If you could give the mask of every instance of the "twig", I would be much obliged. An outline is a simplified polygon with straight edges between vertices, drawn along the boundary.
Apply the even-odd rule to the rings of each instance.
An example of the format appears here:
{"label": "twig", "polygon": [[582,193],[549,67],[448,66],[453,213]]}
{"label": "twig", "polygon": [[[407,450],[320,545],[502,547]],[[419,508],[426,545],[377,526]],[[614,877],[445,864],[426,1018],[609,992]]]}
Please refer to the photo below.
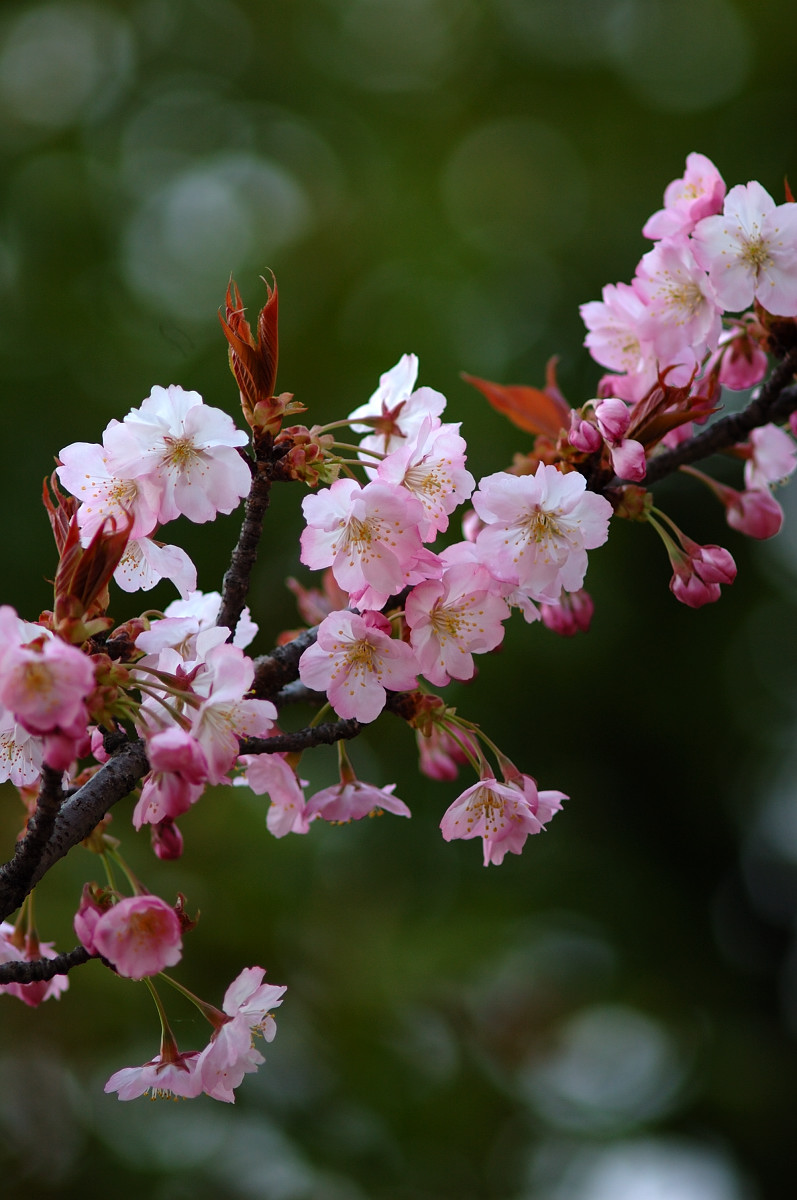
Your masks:
{"label": "twig", "polygon": [[55,863],[65,856],[71,848],[85,839],[113,805],[128,795],[149,768],[143,741],[134,741],[124,746],[82,787],[62,804],[56,816],[50,837],[42,848],[28,877],[23,880],[8,880],[0,875],[0,919],[5,919],[18,908],[24,898]]}
{"label": "twig", "polygon": [[42,783],[35,809],[28,822],[25,834],[18,842],[13,857],[0,868],[0,898],[7,891],[15,894],[21,890],[25,895],[40,858],[53,831],[56,817],[64,799],[61,783],[63,773],[45,764],[42,769]]}
{"label": "twig", "polygon": [[227,627],[233,635],[245,604],[256,559],[263,526],[263,520],[269,504],[271,481],[270,473],[271,461],[259,458],[256,463],[249,494],[246,501],[244,517],[238,541],[231,556],[230,566],[224,577],[221,604],[216,623]]}
{"label": "twig", "polygon": [[741,412],[730,414],[716,421],[690,439],[671,449],[655,455],[650,459],[643,485],[654,483],[672,473],[681,466],[698,461],[744,440],[751,430],[771,422],[778,423],[785,421],[792,412],[797,411],[797,385],[788,386],[797,370],[797,349],[793,349],[781,362],[755,399]]}
{"label": "twig", "polygon": [[73,950],[49,959],[37,959],[30,961],[17,960],[0,964],[0,985],[15,983],[23,984],[51,980],[55,975],[68,973],[73,968],[91,960],[96,955],[91,955],[82,945]]}

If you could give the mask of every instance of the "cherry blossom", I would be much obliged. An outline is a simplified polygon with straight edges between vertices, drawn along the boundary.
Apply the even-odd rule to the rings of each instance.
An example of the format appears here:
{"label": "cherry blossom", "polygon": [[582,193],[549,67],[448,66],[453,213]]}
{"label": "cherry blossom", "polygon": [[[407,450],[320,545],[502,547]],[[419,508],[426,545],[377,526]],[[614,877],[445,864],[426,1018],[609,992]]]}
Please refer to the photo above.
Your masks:
{"label": "cherry blossom", "polygon": [[300,679],[309,688],[327,693],[330,702],[341,717],[370,722],[377,717],[385,705],[387,689],[398,691],[416,687],[418,665],[410,646],[391,637],[391,624],[380,613],[368,612],[362,615],[346,611],[330,614],[319,626],[316,643],[303,652],[299,665]]}
{"label": "cherry blossom", "polygon": [[290,832],[307,833],[310,821],[302,785],[283,755],[278,754],[240,755],[239,764],[245,767],[245,774],[235,780],[236,784],[245,784],[257,795],[267,794],[271,801],[266,820],[267,827],[272,834],[279,838]]}
{"label": "cherry blossom", "polygon": [[594,604],[590,595],[584,589],[571,593],[563,592],[558,603],[544,603],[540,605],[540,614],[543,622],[547,627],[561,636],[573,636],[580,632],[585,632],[589,629],[594,611]]}
{"label": "cherry blossom", "polygon": [[314,794],[307,802],[306,815],[310,818],[317,816],[329,822],[342,823],[362,818],[383,810],[406,817],[412,816],[405,803],[393,795],[396,785],[390,784],[380,788],[356,779],[347,779]]}
{"label": "cherry blossom", "polygon": [[475,670],[472,654],[493,650],[503,639],[504,631],[502,623],[510,616],[508,605],[496,592],[495,583],[486,567],[471,567],[467,563],[447,567],[440,579],[423,582],[413,589],[405,603],[405,616],[410,629],[410,640],[417,657],[420,671],[428,680],[438,686],[444,686],[453,678],[463,680],[471,678]]}
{"label": "cherry blossom", "polygon": [[248,493],[251,481],[249,468],[235,448],[247,444],[247,434],[236,429],[230,417],[221,410],[205,405],[200,394],[172,385],[166,388],[156,386],[140,408],[131,410],[124,421],[106,430],[106,443],[119,472],[137,480],[143,477],[158,486],[160,497],[158,520],[162,525],[182,514],[198,524],[210,521],[219,513],[230,513]]}
{"label": "cherry blossom", "polygon": [[336,581],[350,595],[352,603],[361,608],[381,609],[390,596],[437,571],[437,559],[422,544],[418,527],[426,520],[424,506],[404,488],[376,480],[362,488],[354,479],[340,479],[329,488],[305,497],[302,505],[307,525],[301,536],[301,561],[313,569],[331,567]]}
{"label": "cherry blossom", "polygon": [[[0,625],[0,703],[29,733],[56,735],[45,748],[44,757],[51,765],[59,768],[68,766],[72,756],[70,748],[85,736],[88,720],[85,701],[95,688],[94,670],[90,659],[75,647],[39,629],[41,636],[24,645],[17,643],[19,620],[12,608],[2,606],[3,621]],[[58,734],[67,740],[63,746],[57,745]]]}
{"label": "cherry blossom", "polygon": [[705,272],[696,260],[689,243],[685,240],[666,240],[644,255],[638,266],[634,287],[647,305],[647,310],[640,327],[644,337],[648,339],[660,363],[668,365],[679,362],[702,359],[706,352],[716,348],[721,331],[721,310]]}
{"label": "cherry blossom", "polygon": [[751,456],[745,461],[744,474],[745,484],[748,489],[766,489],[771,485],[787,479],[794,471],[797,466],[797,445],[792,437],[779,427],[773,424],[767,424],[751,431],[750,438]]}
{"label": "cherry blossom", "polygon": [[[23,961],[34,961],[42,958],[52,959],[58,956],[51,942],[40,942],[35,935],[22,936],[10,923],[3,921],[0,925],[0,962]],[[27,984],[15,983],[0,985],[0,993],[6,993],[14,996],[30,1007],[37,1007],[43,1002],[49,999],[58,999],[69,986],[69,977],[65,974],[57,974],[49,980],[35,981]]]}
{"label": "cherry blossom", "polygon": [[737,312],[749,307],[755,298],[770,313],[782,316],[797,316],[797,207],[793,202],[778,206],[760,183],[753,181],[745,185],[737,185],[728,192],[722,215],[705,217],[695,228],[692,239],[696,259],[708,273],[719,304],[727,310]]}
{"label": "cherry blossom", "polygon": [[236,760],[238,753],[238,738],[246,736],[266,736],[278,714],[275,706],[269,701],[245,697],[253,682],[254,668],[252,661],[239,648],[228,643],[212,647],[196,676],[193,685],[196,694],[202,698],[199,707],[191,712],[191,733],[203,750],[208,764],[208,779],[210,783],[220,783]]}
{"label": "cherry blossom", "polygon": [[93,950],[112,963],[120,975],[133,979],[139,979],[156,974],[180,961],[182,950],[180,922],[174,909],[158,896],[145,894],[124,898],[110,908],[96,921],[91,932]]}
{"label": "cherry blossom", "polygon": [[527,836],[541,832],[544,823],[535,813],[524,792],[515,786],[498,782],[493,776],[483,776],[478,782],[463,792],[446,811],[439,825],[446,842],[457,838],[468,839],[479,836],[483,839],[484,866],[493,863],[499,865],[508,851],[519,855]]}
{"label": "cherry blossom", "polygon": [[186,597],[196,588],[197,576],[196,568],[187,553],[180,547],[158,543],[148,537],[128,541],[125,551],[114,573],[114,578],[119,587],[126,592],[151,590],[161,579],[167,578],[173,582],[182,596]]}
{"label": "cherry blossom", "polygon": [[[418,357],[409,353],[403,356],[395,366],[381,376],[379,387],[365,404],[352,411],[348,417],[354,431],[368,434],[360,442],[361,448],[387,455],[400,448],[405,439],[412,438],[427,417],[439,417],[446,405],[446,398],[434,389],[423,387],[413,391],[418,373]],[[393,433],[377,433],[357,419],[366,417],[376,418],[392,414],[392,423],[397,431]]]}
{"label": "cherry blossom", "polygon": [[224,1017],[220,1022],[209,1043],[200,1055],[197,1068],[202,1077],[202,1088],[210,1097],[227,1102],[234,1102],[234,1088],[239,1085],[245,1075],[254,1071],[265,1061],[253,1044],[256,1035],[270,1043],[276,1032],[276,1025],[271,1010],[281,1005],[286,988],[263,983],[265,972],[261,967],[251,967],[243,970],[228,987],[223,1002]]}
{"label": "cherry blossom", "polygon": [[152,1060],[139,1067],[122,1068],[110,1077],[104,1087],[105,1093],[117,1092],[119,1100],[127,1101],[149,1093],[152,1099],[195,1098],[203,1091],[203,1081],[200,1066],[200,1054],[196,1051],[191,1051],[163,1061],[160,1053]]}
{"label": "cherry blossom", "polygon": [[377,468],[377,477],[387,483],[404,487],[424,505],[425,517],[420,526],[420,534],[423,541],[432,541],[438,532],[446,532],[449,522],[449,514],[461,503],[469,498],[475,485],[474,477],[464,468],[466,444],[458,432],[459,424],[441,425],[437,419],[429,417],[424,420],[415,436],[407,440],[403,446],[386,457]]}
{"label": "cherry blossom", "polygon": [[587,567],[587,550],[601,545],[606,540],[612,507],[604,497],[587,491],[585,478],[575,471],[564,475],[554,467],[540,464],[534,475],[517,476],[501,472],[483,478],[471,501],[485,526],[476,539],[482,559],[491,561],[493,574],[522,587],[533,599],[557,603],[562,590],[575,591],[581,587]]}
{"label": "cherry blossom", "polygon": [[138,830],[144,823],[159,824],[168,818],[173,819],[188,810],[202,794],[209,778],[209,766],[201,745],[191,734],[175,725],[157,732],[147,739],[147,755],[151,769],[144,781],[139,799],[133,812],[133,825]]}
{"label": "cherry blossom", "polygon": [[[129,538],[138,539],[152,533],[157,526],[160,501],[160,490],[155,481],[146,477],[138,479],[126,478],[119,473],[112,455],[104,445],[76,442],[59,451],[59,463],[56,472],[62,484],[81,502],[77,516],[83,545],[88,545],[94,535],[109,517],[114,518],[118,526],[129,517],[134,518]],[[120,423],[112,421],[109,430]]]}
{"label": "cherry blossom", "polygon": [[653,214],[643,228],[643,235],[653,240],[689,234],[697,222],[703,218],[721,212],[726,189],[722,178],[714,164],[704,155],[692,152],[687,156],[684,176],[671,182],[664,192],[664,208]]}

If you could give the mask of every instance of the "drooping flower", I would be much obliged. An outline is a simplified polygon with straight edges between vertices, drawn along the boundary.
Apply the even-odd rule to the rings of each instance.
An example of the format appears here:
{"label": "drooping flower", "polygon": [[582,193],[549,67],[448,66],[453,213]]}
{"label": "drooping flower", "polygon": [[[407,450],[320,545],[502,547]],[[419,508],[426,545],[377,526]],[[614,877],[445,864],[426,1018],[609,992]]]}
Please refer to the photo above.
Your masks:
{"label": "drooping flower", "polygon": [[234,1091],[245,1075],[252,1072],[265,1061],[253,1043],[257,1035],[270,1043],[276,1032],[276,1024],[271,1011],[282,1003],[286,987],[262,983],[266,971],[259,967],[251,967],[243,970],[228,987],[223,1002],[224,1019],[217,1027],[209,1043],[200,1055],[197,1067],[202,1077],[202,1089],[213,1098],[226,1102],[234,1102]]}
{"label": "drooping flower", "polygon": [[235,780],[235,784],[246,785],[257,795],[267,794],[271,801],[266,820],[267,827],[272,834],[279,838],[290,832],[307,833],[310,821],[302,785],[284,756],[279,754],[240,755],[239,764],[245,767],[245,774]]}
{"label": "drooping flower", "polygon": [[199,1068],[200,1052],[191,1051],[163,1061],[160,1053],[152,1060],[139,1067],[122,1068],[110,1077],[104,1087],[105,1093],[117,1092],[119,1100],[126,1101],[150,1093],[152,1099],[195,1098],[203,1091],[202,1075]]}
{"label": "drooping flower", "polygon": [[145,894],[124,898],[114,905],[97,920],[91,932],[94,950],[113,964],[120,975],[133,979],[139,979],[159,973],[166,967],[175,965],[182,956],[182,943],[180,923],[174,908],[157,896]]}
{"label": "drooping flower", "polygon": [[750,437],[751,456],[745,462],[744,474],[745,484],[748,489],[764,489],[789,477],[797,466],[797,445],[792,437],[779,427],[771,423],[751,430]]}
{"label": "drooping flower", "polygon": [[486,775],[469,788],[448,808],[441,821],[440,827],[445,840],[483,838],[484,865],[500,864],[507,852],[519,854],[527,836],[541,832],[544,822],[536,813],[523,790],[516,786],[498,782],[494,777]]}
{"label": "drooping flower", "polygon": [[405,803],[393,795],[396,785],[390,784],[380,788],[356,779],[350,779],[321,790],[313,795],[307,802],[306,813],[309,818],[317,816],[329,822],[342,823],[361,819],[375,812],[384,811],[407,817],[411,816],[410,810]]}
{"label": "drooping flower", "polygon": [[[0,962],[23,961],[34,961],[42,958],[51,959],[58,957],[52,942],[42,942],[33,934],[24,936],[9,923],[4,921],[0,925]],[[48,980],[0,985],[0,992],[15,996],[29,1007],[37,1007],[43,1002],[49,999],[58,999],[69,986],[69,979],[67,974],[57,974]]]}

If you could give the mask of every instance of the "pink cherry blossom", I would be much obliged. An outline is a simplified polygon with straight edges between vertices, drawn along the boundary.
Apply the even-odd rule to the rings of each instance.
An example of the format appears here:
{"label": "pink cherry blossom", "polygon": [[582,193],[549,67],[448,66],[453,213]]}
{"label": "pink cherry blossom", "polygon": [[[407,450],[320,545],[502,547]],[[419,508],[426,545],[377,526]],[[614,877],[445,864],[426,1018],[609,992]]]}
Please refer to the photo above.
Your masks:
{"label": "pink cherry blossom", "polygon": [[247,434],[236,429],[231,418],[221,410],[205,405],[200,394],[172,385],[167,388],[155,387],[139,409],[133,409],[121,423],[107,430],[105,441],[120,474],[136,479],[146,478],[158,487],[160,498],[158,520],[161,525],[182,514],[198,524],[213,520],[218,513],[230,513],[248,493],[251,482],[250,469],[235,449],[248,443]]}
{"label": "pink cherry blossom", "polygon": [[[140,479],[126,478],[120,475],[112,456],[104,445],[76,442],[59,451],[59,466],[55,469],[61,483],[81,502],[77,515],[82,544],[87,546],[108,517],[114,518],[118,528],[132,515],[133,521],[129,538],[138,539],[152,533],[158,522],[160,491],[155,482],[145,476]],[[109,429],[120,423],[113,421]]]}
{"label": "pink cherry blossom", "polygon": [[[51,942],[40,942],[37,937],[30,935],[22,938],[13,925],[5,921],[0,924],[0,962],[23,961],[34,961],[41,958],[52,959],[58,956]],[[35,981],[27,984],[13,983],[0,986],[0,992],[14,996],[30,1007],[37,1007],[43,1002],[49,999],[58,999],[69,986],[69,977],[65,974],[59,974],[48,980]]]}
{"label": "pink cherry blossom", "polygon": [[521,587],[533,599],[556,603],[562,590],[573,591],[581,588],[587,566],[587,551],[604,543],[613,509],[605,498],[587,490],[585,478],[577,472],[561,473],[553,466],[539,464],[534,475],[517,476],[499,472],[482,479],[471,501],[486,527],[478,534],[477,545],[482,561],[490,561],[493,574]]}
{"label": "pink cherry blossom", "polygon": [[671,182],[664,192],[664,208],[653,214],[643,228],[643,235],[654,240],[666,237],[689,234],[697,222],[703,218],[721,212],[725,189],[724,181],[712,162],[702,154],[692,152],[687,156],[684,176]]}
{"label": "pink cherry blossom", "polygon": [[763,379],[768,369],[768,358],[759,341],[750,328],[750,323],[739,322],[735,327],[724,330],[720,336],[717,350],[704,365],[703,376],[707,376],[719,365],[718,377],[721,384],[732,390],[745,390],[753,387]]}
{"label": "pink cherry blossom", "polygon": [[459,433],[459,424],[441,425],[437,418],[429,417],[423,421],[416,434],[383,460],[377,468],[377,477],[387,483],[404,487],[423,504],[425,517],[420,526],[420,534],[423,541],[432,541],[438,532],[446,532],[449,522],[449,514],[460,504],[469,498],[475,485],[474,477],[465,468],[466,443]]}
{"label": "pink cherry blossom", "polygon": [[385,705],[387,689],[400,691],[416,687],[418,665],[410,646],[391,637],[391,625],[380,613],[368,612],[362,615],[346,611],[330,614],[319,626],[316,643],[303,652],[299,666],[301,681],[309,688],[325,692],[339,716],[369,722],[377,717]]}
{"label": "pink cherry blossom", "polygon": [[466,680],[473,676],[475,669],[472,655],[493,650],[503,639],[504,631],[502,622],[508,619],[510,613],[506,602],[497,594],[494,581],[486,568],[460,564],[447,568],[440,579],[423,582],[411,591],[405,603],[405,615],[410,631],[410,642],[416,654],[421,674],[437,686],[445,686],[451,678]]}
{"label": "pink cherry blossom", "polygon": [[771,485],[785,480],[792,474],[797,466],[797,445],[792,437],[779,427],[773,424],[768,424],[752,430],[750,436],[751,457],[745,461],[744,478],[747,489],[766,489]]}
{"label": "pink cherry blossom", "polygon": [[196,568],[189,556],[182,548],[172,545],[166,545],[143,537],[137,540],[128,541],[123,555],[114,573],[114,579],[122,590],[129,593],[140,590],[149,591],[162,579],[167,578],[173,582],[182,596],[186,597],[196,588],[197,576]]}
{"label": "pink cherry blossom", "polygon": [[635,481],[643,480],[647,469],[647,461],[644,447],[640,442],[624,437],[630,422],[630,411],[624,401],[618,398],[611,397],[602,400],[596,405],[595,414],[599,429],[609,447],[613,469],[620,478]]}
{"label": "pink cherry blossom", "polygon": [[543,825],[524,794],[518,787],[500,783],[493,776],[485,776],[469,788],[448,808],[441,821],[440,826],[444,839],[448,841],[458,838],[467,839],[479,836],[483,839],[484,865],[500,864],[508,851],[519,855],[527,836],[540,832]]}
{"label": "pink cherry blossom", "polygon": [[279,838],[290,832],[307,833],[310,822],[302,785],[283,755],[277,754],[241,755],[238,762],[245,767],[245,774],[234,781],[242,785],[246,783],[256,795],[267,794],[271,801],[266,820],[267,827],[272,834]]}
{"label": "pink cherry blossom", "polygon": [[182,956],[182,943],[180,923],[173,907],[157,896],[145,894],[122,899],[99,918],[92,931],[92,940],[95,951],[113,964],[120,975],[138,980],[158,973],[166,967],[175,965]]}
{"label": "pink cherry blossom", "polygon": [[286,987],[262,983],[266,971],[258,966],[244,969],[230,985],[225,993],[223,1008],[226,1019],[219,1024],[208,1045],[201,1053],[197,1068],[201,1074],[203,1090],[213,1098],[227,1102],[234,1102],[234,1091],[245,1075],[254,1071],[265,1061],[253,1044],[256,1035],[270,1042],[276,1033],[276,1025],[271,1010],[281,1005]]}
{"label": "pink cherry blossom", "polygon": [[[387,455],[399,449],[404,443],[404,439],[411,439],[427,417],[439,417],[446,405],[446,398],[434,389],[423,387],[413,391],[418,373],[418,357],[410,354],[403,356],[395,366],[381,376],[379,388],[373,393],[368,402],[351,412],[349,416],[354,431],[367,433],[360,443],[363,449]],[[358,422],[357,418],[382,416],[391,412],[399,434],[387,434],[374,432],[371,427]],[[365,462],[372,461],[369,455],[364,455]]]}
{"label": "pink cherry blossom", "polygon": [[[192,589],[184,599],[172,601],[164,610],[164,618],[182,618],[194,621],[196,626],[195,632],[216,627],[216,620],[221,604],[221,594],[216,591],[205,592]],[[259,630],[257,623],[252,620],[250,610],[247,605],[243,609],[232,639],[232,644],[244,649],[253,641]],[[193,654],[187,653],[183,657],[192,658]]]}
{"label": "pink cherry blossom", "polygon": [[305,497],[302,505],[307,525],[301,536],[301,561],[313,569],[331,567],[337,583],[352,596],[352,601],[362,608],[381,609],[391,595],[399,593],[408,583],[418,582],[430,572],[415,577],[414,570],[419,562],[436,561],[422,546],[419,527],[426,519],[424,506],[404,488],[376,480],[362,488],[354,479],[340,479],[329,488]]}
{"label": "pink cherry blossom", "polygon": [[468,762],[468,757],[463,746],[467,746],[475,759],[477,753],[476,744],[471,736],[462,729],[456,729],[456,736],[444,726],[435,722],[427,732],[416,731],[416,738],[419,754],[419,770],[429,778],[441,781],[451,781],[457,778],[460,765]]}
{"label": "pink cherry blossom", "polygon": [[195,677],[193,684],[194,691],[202,699],[198,708],[191,711],[191,733],[203,750],[208,764],[208,779],[210,783],[220,783],[238,758],[238,738],[246,736],[266,736],[278,714],[272,702],[245,697],[254,680],[254,664],[238,647],[225,643],[213,646]]}
{"label": "pink cherry blossom", "polygon": [[643,335],[649,341],[661,365],[680,363],[692,356],[693,360],[701,360],[706,352],[716,348],[721,331],[721,311],[705,272],[696,260],[687,240],[667,241],[659,243],[643,257],[638,266],[634,286],[648,307],[640,327]]}
{"label": "pink cherry blossom", "polygon": [[719,304],[728,311],[738,312],[750,306],[755,298],[770,313],[782,316],[797,316],[797,205],[789,203],[778,206],[759,182],[732,187],[726,198],[722,215],[708,216],[697,225],[692,236],[695,258],[708,273]]}
{"label": "pink cherry blossom", "polygon": [[123,1068],[113,1074],[106,1083],[104,1089],[105,1093],[117,1092],[119,1100],[126,1101],[150,1093],[152,1099],[195,1098],[203,1091],[203,1081],[199,1066],[200,1052],[190,1051],[163,1062],[160,1053],[154,1059],[139,1067]]}
{"label": "pink cherry blossom", "polygon": [[133,826],[139,830],[143,824],[158,824],[167,819],[173,819],[188,810],[202,794],[209,777],[209,766],[201,745],[191,734],[177,726],[170,726],[147,738],[147,754],[151,769],[144,781],[140,797],[133,814]]}
{"label": "pink cherry blossom", "polygon": [[[75,647],[41,629],[40,636],[25,645],[0,635],[0,704],[13,714],[17,722],[33,734],[62,734],[76,742],[85,733],[88,722],[85,701],[95,688],[94,670],[90,659]],[[18,619],[12,609],[5,605],[2,610],[7,616],[6,628],[12,632]]]}
{"label": "pink cherry blossom", "polygon": [[783,509],[768,489],[759,488],[746,490],[740,492],[728,487],[723,487],[720,496],[725,505],[727,522],[730,527],[737,531],[759,540],[764,540],[774,536],[779,532],[783,522]]}
{"label": "pink cherry blossom", "polygon": [[318,816],[329,822],[341,823],[360,819],[382,810],[406,817],[412,816],[405,802],[392,795],[396,785],[392,784],[380,788],[356,779],[341,782],[317,792],[308,800],[306,811],[308,817]]}

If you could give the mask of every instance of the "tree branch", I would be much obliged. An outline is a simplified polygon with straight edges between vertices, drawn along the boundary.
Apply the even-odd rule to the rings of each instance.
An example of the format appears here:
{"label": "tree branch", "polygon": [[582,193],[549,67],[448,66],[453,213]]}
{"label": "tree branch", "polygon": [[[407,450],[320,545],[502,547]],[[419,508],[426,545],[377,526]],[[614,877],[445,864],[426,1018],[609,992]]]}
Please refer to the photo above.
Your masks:
{"label": "tree branch", "polygon": [[268,655],[255,659],[255,671],[253,691],[258,698],[270,698],[298,677],[298,663],[303,652],[316,641],[317,626],[309,629],[300,634],[290,642],[276,648]]}
{"label": "tree branch", "polygon": [[797,385],[791,384],[797,367],[797,349],[792,349],[781,362],[761,389],[759,395],[741,412],[730,414],[716,421],[690,439],[669,450],[654,455],[649,461],[646,476],[642,482],[643,486],[656,482],[677,470],[682,465],[693,463],[745,440],[751,430],[771,422],[780,423],[786,420],[792,412],[797,411]]}
{"label": "tree branch", "polygon": [[81,945],[72,950],[51,959],[37,959],[30,961],[17,960],[0,964],[0,985],[15,983],[24,984],[49,980],[59,974],[65,974],[75,967],[81,965],[97,956],[91,954]]}
{"label": "tree branch", "polygon": [[15,895],[21,891],[24,896],[30,888],[30,881],[53,830],[56,818],[64,798],[61,785],[62,773],[44,764],[42,771],[42,783],[35,809],[29,820],[25,834],[18,842],[13,857],[0,868],[0,898],[7,891]]}
{"label": "tree branch", "polygon": [[271,481],[271,461],[259,457],[255,463],[251,487],[246,501],[244,517],[238,541],[231,556],[230,566],[224,577],[221,604],[216,623],[228,627],[232,638],[245,603],[262,533],[264,517],[269,504]]}
{"label": "tree branch", "polygon": [[111,807],[130,793],[149,768],[143,741],[138,740],[126,744],[82,787],[62,804],[56,816],[51,834],[39,853],[33,868],[25,879],[9,879],[0,874],[0,919],[5,919],[19,907],[25,897],[53,865],[88,836]]}

